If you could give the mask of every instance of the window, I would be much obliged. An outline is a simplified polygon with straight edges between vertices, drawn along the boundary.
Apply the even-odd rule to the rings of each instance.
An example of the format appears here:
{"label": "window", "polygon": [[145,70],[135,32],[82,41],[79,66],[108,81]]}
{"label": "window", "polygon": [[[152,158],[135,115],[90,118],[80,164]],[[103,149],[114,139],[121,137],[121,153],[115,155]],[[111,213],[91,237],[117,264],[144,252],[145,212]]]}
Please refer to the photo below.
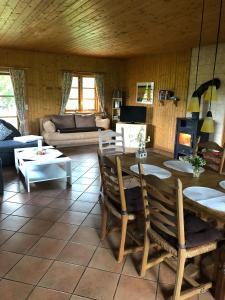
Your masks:
{"label": "window", "polygon": [[0,118],[10,123],[17,128],[18,128],[17,112],[14,94],[11,78],[9,74],[5,73],[0,73]]}
{"label": "window", "polygon": [[66,112],[83,111],[98,111],[99,108],[97,94],[96,96],[96,91],[95,78],[90,76],[73,76],[72,84],[70,93],[68,101],[66,107]]}

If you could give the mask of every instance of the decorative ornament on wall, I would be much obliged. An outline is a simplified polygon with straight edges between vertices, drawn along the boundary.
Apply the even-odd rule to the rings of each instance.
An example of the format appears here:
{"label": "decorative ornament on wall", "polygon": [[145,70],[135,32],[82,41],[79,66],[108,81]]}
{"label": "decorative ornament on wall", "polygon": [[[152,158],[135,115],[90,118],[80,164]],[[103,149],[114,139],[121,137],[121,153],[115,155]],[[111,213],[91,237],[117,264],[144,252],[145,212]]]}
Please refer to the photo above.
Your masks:
{"label": "decorative ornament on wall", "polygon": [[142,83],[137,83],[136,90],[136,102],[142,104],[153,104],[154,90],[154,82],[140,82]]}

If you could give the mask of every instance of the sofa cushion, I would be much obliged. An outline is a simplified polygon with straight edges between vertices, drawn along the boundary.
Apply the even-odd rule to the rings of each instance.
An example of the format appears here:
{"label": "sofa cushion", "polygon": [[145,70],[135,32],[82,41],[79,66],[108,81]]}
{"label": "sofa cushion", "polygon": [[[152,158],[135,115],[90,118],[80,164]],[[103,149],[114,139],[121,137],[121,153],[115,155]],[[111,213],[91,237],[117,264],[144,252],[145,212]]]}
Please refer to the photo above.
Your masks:
{"label": "sofa cushion", "polygon": [[56,115],[51,117],[51,121],[55,124],[56,129],[61,128],[72,128],[76,127],[74,119],[74,115]]}
{"label": "sofa cushion", "polygon": [[24,143],[12,140],[5,140],[0,142],[0,153],[3,152],[7,152],[14,151],[14,149],[19,148],[36,147],[37,145],[37,140],[35,141]]}
{"label": "sofa cushion", "polygon": [[43,127],[46,132],[52,133],[56,131],[56,127],[54,123],[52,121],[48,120],[43,123]]}
{"label": "sofa cushion", "polygon": [[96,117],[96,126],[99,127],[106,129],[109,129],[110,125],[110,119],[108,118],[103,119],[103,118]]}
{"label": "sofa cushion", "polygon": [[88,127],[88,128],[92,127],[96,127],[95,116],[93,114],[89,114],[85,115],[76,114],[75,116],[75,120],[76,126],[77,128],[81,128]]}
{"label": "sofa cushion", "polygon": [[11,124],[7,122],[4,120],[0,119],[0,124],[3,124],[9,131],[10,129],[10,134],[9,134],[3,139],[0,138],[0,140],[12,140],[14,136],[15,137],[21,136],[20,132]]}
{"label": "sofa cushion", "polygon": [[6,139],[12,132],[13,131],[9,129],[2,123],[0,123],[0,140],[2,141]]}
{"label": "sofa cushion", "polygon": [[30,142],[24,143],[12,140],[6,140],[0,142],[0,159],[1,157],[3,167],[10,166],[14,165],[14,149],[19,148],[36,147],[37,145],[37,141]]}
{"label": "sofa cushion", "polygon": [[83,127],[77,128],[77,127],[75,128],[63,128],[57,129],[57,132],[62,133],[70,133],[81,132],[85,132],[98,131],[99,129],[104,130],[104,128],[94,127]]}

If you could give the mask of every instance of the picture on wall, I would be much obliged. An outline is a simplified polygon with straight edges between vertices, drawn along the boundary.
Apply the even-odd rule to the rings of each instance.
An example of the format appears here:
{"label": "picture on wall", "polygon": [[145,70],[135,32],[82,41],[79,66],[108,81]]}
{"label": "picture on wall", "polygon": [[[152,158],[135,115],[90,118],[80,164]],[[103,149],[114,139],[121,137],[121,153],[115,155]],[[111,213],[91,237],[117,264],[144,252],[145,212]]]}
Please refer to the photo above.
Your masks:
{"label": "picture on wall", "polygon": [[136,102],[142,104],[153,104],[154,88],[154,82],[140,82],[142,83],[137,83],[136,92]]}

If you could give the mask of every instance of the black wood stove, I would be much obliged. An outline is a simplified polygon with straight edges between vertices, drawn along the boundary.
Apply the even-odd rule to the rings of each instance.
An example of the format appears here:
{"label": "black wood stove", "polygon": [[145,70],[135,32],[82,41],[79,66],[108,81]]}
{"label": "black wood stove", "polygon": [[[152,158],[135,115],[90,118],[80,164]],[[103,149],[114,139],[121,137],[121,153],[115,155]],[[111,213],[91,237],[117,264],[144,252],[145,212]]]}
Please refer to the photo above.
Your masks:
{"label": "black wood stove", "polygon": [[181,156],[189,155],[193,153],[193,150],[196,144],[198,136],[200,136],[201,140],[201,142],[206,141],[208,141],[209,135],[210,134],[200,132],[200,131],[203,121],[202,119],[186,118],[177,118],[176,130],[175,143],[174,154],[174,158],[177,159]]}

